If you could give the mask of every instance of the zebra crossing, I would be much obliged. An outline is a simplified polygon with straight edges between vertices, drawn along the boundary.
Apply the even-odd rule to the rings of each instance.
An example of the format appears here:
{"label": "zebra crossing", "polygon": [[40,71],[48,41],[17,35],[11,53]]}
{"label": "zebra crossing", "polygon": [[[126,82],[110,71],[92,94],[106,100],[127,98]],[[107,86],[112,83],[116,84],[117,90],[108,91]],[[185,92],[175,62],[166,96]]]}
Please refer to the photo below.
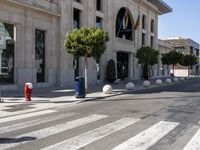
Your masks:
{"label": "zebra crossing", "polygon": [[[122,117],[114,118],[111,116],[103,114],[90,114],[86,115],[80,114],[74,112],[70,113],[59,113],[53,110],[45,110],[43,111],[37,112],[4,118],[0,118],[0,150],[11,149],[25,149],[34,142],[45,141],[45,145],[41,145],[36,148],[31,149],[52,150],[75,150],[83,148],[87,149],[87,145],[88,146],[105,138],[109,136],[113,142],[114,141],[117,140],[116,134],[130,127],[130,133],[132,133],[131,129],[135,127],[140,125],[144,119],[128,117]],[[168,121],[164,120],[159,120],[161,121],[156,121],[145,129],[136,134],[134,133],[129,137],[121,140],[116,144],[111,145],[111,150],[145,150],[157,144],[157,142],[163,139],[181,124],[177,122]],[[200,150],[200,126],[197,130],[186,143],[182,143],[183,146],[179,149],[188,150]],[[91,129],[81,132],[74,136],[59,140],[54,140],[57,142],[48,142],[48,138],[56,135],[59,136],[60,134],[67,133],[71,130],[77,130],[84,126],[91,126]],[[99,127],[93,126],[95,122],[97,125],[99,121],[101,124]],[[94,150],[99,149],[94,146]],[[104,149],[104,145],[102,145],[101,149]],[[33,130],[25,130],[29,128]],[[33,128],[37,126],[39,128]],[[112,118],[111,121],[108,119]],[[109,120],[107,122],[104,120]]]}

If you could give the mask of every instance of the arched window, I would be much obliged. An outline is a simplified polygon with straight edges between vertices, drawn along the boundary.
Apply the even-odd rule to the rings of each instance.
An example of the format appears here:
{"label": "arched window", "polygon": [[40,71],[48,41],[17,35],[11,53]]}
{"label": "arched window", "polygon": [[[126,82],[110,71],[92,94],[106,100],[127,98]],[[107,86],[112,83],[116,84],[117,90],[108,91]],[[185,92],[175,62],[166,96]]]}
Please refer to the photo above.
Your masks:
{"label": "arched window", "polygon": [[117,15],[116,22],[116,37],[123,38],[127,40],[134,40],[133,29],[133,20],[130,14],[130,11],[126,8],[121,8],[118,13]]}
{"label": "arched window", "polygon": [[154,20],[152,18],[151,23],[151,32],[154,33]]}
{"label": "arched window", "polygon": [[146,16],[144,14],[142,17],[142,29],[146,29]]}

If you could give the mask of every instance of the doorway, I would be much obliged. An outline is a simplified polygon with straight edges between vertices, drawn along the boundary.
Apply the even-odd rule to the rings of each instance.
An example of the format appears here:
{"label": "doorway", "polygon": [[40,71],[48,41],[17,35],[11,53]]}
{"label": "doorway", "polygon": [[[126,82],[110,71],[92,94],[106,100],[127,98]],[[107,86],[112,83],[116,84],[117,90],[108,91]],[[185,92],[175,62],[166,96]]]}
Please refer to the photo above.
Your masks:
{"label": "doorway", "polygon": [[124,52],[118,52],[117,55],[117,78],[119,78],[123,80],[124,79],[128,77],[128,69],[129,65],[128,67],[129,58],[129,54]]}
{"label": "doorway", "polygon": [[37,78],[37,82],[45,82],[45,31],[37,29],[35,31],[35,60],[36,64],[37,76],[36,74]]}

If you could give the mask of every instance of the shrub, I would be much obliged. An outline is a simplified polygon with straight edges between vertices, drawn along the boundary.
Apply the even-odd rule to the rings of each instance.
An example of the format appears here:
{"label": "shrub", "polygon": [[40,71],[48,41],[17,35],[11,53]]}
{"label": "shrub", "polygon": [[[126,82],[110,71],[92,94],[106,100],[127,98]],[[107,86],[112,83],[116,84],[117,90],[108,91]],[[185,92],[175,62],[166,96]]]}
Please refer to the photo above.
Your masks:
{"label": "shrub", "polygon": [[112,59],[108,61],[107,70],[106,74],[107,72],[107,80],[112,83],[116,80],[116,74],[115,63],[113,59]]}

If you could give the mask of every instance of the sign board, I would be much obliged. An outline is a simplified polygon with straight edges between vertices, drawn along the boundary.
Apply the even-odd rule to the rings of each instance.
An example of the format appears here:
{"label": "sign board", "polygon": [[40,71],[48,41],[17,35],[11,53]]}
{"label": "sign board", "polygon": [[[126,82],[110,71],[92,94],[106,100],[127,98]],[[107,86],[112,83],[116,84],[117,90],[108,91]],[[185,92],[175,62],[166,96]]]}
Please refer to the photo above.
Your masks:
{"label": "sign board", "polygon": [[0,49],[6,49],[6,38],[5,33],[0,32]]}

